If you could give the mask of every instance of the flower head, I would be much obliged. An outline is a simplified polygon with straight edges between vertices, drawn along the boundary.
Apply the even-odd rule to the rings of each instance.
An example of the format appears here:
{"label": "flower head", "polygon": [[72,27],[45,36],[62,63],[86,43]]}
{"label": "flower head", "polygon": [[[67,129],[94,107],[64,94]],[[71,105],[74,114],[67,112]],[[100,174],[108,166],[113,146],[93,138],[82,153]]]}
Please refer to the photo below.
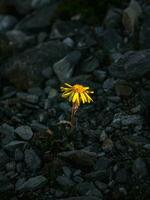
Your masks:
{"label": "flower head", "polygon": [[60,88],[62,93],[62,97],[64,98],[68,98],[70,102],[71,102],[77,106],[79,107],[81,102],[84,104],[85,103],[89,103],[93,102],[92,98],[88,94],[95,93],[88,88],[90,87],[86,87],[82,85],[76,84],[72,86],[70,84],[66,83],[65,84],[66,87],[62,87]]}

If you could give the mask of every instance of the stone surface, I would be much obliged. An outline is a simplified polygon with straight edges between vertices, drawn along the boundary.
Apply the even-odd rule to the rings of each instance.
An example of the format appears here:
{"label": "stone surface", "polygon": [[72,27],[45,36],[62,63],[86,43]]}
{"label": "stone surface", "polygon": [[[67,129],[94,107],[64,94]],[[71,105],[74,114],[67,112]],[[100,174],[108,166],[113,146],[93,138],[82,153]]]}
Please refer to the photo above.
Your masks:
{"label": "stone surface", "polygon": [[19,55],[9,59],[8,63],[0,67],[1,73],[0,77],[1,76],[3,76],[3,78],[6,78],[18,88],[23,89],[27,89],[29,88],[38,86],[43,82],[44,78],[41,74],[44,68],[46,68],[52,65],[66,54],[67,50],[66,47],[59,42],[50,41],[50,42],[43,43],[37,46],[32,48],[25,51]]}
{"label": "stone surface", "polygon": [[1,144],[4,145],[5,145],[14,140],[15,138],[14,131],[14,127],[13,127],[8,124],[5,123],[1,125],[0,128],[0,132],[2,136]]}
{"label": "stone surface", "polygon": [[150,50],[142,50],[140,51],[130,51],[126,53],[115,63],[111,66],[109,72],[110,70],[111,75],[117,78],[130,79],[137,79],[141,78],[145,75],[149,73],[150,73],[150,67],[149,69],[150,61]]}
{"label": "stone surface", "polygon": [[19,191],[33,191],[41,188],[46,185],[47,181],[47,180],[44,176],[40,175],[40,176],[33,177],[28,179],[28,180],[21,184],[18,184],[16,190]]}
{"label": "stone surface", "polygon": [[30,140],[32,138],[33,134],[33,133],[30,127],[28,126],[20,126],[16,128],[15,131],[18,136],[24,140]]}
{"label": "stone surface", "polygon": [[34,172],[34,171],[38,170],[41,166],[41,161],[39,157],[35,152],[33,149],[26,149],[24,153],[25,155],[25,162],[28,169]]}
{"label": "stone surface", "polygon": [[54,64],[53,67],[54,71],[58,78],[62,83],[66,81],[70,78],[71,78],[72,75],[74,71],[75,67],[78,63],[81,57],[81,53],[78,51],[74,51],[72,52],[62,59]]}
{"label": "stone surface", "polygon": [[5,151],[4,150],[0,150],[0,169],[4,169],[5,165],[9,160],[9,158]]}

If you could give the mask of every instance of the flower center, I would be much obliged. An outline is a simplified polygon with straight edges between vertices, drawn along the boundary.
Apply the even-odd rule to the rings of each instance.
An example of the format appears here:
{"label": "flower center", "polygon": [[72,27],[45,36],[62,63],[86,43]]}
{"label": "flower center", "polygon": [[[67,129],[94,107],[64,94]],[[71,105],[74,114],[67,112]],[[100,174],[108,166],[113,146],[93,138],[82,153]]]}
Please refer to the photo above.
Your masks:
{"label": "flower center", "polygon": [[81,85],[77,84],[73,86],[72,85],[72,90],[75,92],[79,93],[83,93],[85,90],[85,88]]}

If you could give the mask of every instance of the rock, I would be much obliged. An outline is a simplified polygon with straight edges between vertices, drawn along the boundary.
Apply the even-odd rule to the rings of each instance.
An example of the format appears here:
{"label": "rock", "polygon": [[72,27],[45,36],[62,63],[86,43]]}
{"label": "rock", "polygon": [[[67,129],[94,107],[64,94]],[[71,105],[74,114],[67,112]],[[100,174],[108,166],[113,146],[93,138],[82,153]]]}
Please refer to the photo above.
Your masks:
{"label": "rock", "polygon": [[74,45],[74,41],[69,37],[68,37],[64,39],[63,42],[63,43],[69,47],[73,47]]}
{"label": "rock", "polygon": [[95,166],[95,170],[103,170],[107,169],[110,165],[111,164],[111,160],[105,157],[103,157],[99,158],[96,162]]}
{"label": "rock", "polygon": [[38,9],[49,4],[50,3],[49,0],[32,0],[31,4],[32,8],[37,9]]}
{"label": "rock", "polygon": [[22,139],[25,140],[29,140],[33,137],[33,133],[30,127],[28,126],[20,126],[16,128],[15,131],[18,136]]}
{"label": "rock", "polygon": [[19,162],[22,161],[23,161],[24,157],[24,156],[23,152],[19,149],[16,149],[15,152],[15,161]]}
{"label": "rock", "polygon": [[105,91],[109,91],[109,90],[113,89],[114,85],[114,83],[115,83],[113,78],[108,78],[110,79],[106,79],[103,84],[103,88]]}
{"label": "rock", "polygon": [[122,184],[127,182],[129,177],[126,169],[122,168],[124,169],[120,169],[116,174],[116,179],[115,179],[117,183],[118,183]]}
{"label": "rock", "polygon": [[38,170],[41,166],[41,164],[42,164],[40,159],[38,155],[36,154],[34,150],[30,149],[26,149],[24,153],[25,155],[25,163],[28,169],[34,172],[34,171]]}
{"label": "rock", "polygon": [[15,140],[11,142],[4,146],[4,150],[5,149],[8,151],[13,151],[17,148],[24,146],[26,143],[27,142]]}
{"label": "rock", "polygon": [[0,61],[5,58],[6,58],[11,55],[12,55],[13,50],[12,45],[10,45],[9,41],[5,35],[0,33],[0,55],[1,53]]}
{"label": "rock", "polygon": [[46,185],[47,184],[47,180],[44,176],[40,175],[40,176],[33,177],[28,179],[28,180],[21,184],[17,184],[16,190],[19,191],[33,191],[39,189],[40,189]]}
{"label": "rock", "polygon": [[118,28],[121,23],[121,10],[114,7],[113,7],[109,9],[104,20],[104,26],[108,29],[113,29]]}
{"label": "rock", "polygon": [[9,41],[16,49],[21,49],[22,51],[22,49],[27,47],[27,46],[29,47],[35,43],[35,37],[31,35],[32,36],[29,36],[23,32],[19,30],[11,30],[9,31],[8,32],[7,30],[6,35]]}
{"label": "rock", "polygon": [[71,78],[72,75],[74,71],[75,66],[77,65],[81,57],[81,53],[78,51],[74,51],[72,52],[62,59],[54,64],[53,67],[54,71],[58,78],[62,83],[66,81],[70,78]]}
{"label": "rock", "polygon": [[99,198],[100,197],[88,196],[80,196],[78,197],[72,197],[60,199],[61,200],[103,200]]}
{"label": "rock", "polygon": [[112,64],[112,65],[109,70],[111,75],[114,77],[124,79],[130,79],[135,80],[144,77],[146,74],[150,73],[150,66],[149,68],[150,62],[150,50],[142,50],[140,51],[130,51],[124,54],[116,63]]}
{"label": "rock", "polygon": [[75,21],[66,21],[58,20],[53,24],[52,29],[50,36],[50,39],[59,38],[64,38],[69,37],[77,33],[79,30],[81,26],[79,22]]}
{"label": "rock", "polygon": [[25,101],[29,103],[36,104],[38,103],[39,97],[35,95],[22,92],[18,92],[17,95],[17,97],[21,100]]}
{"label": "rock", "polygon": [[59,153],[59,156],[69,162],[75,167],[75,166],[80,169],[80,168],[84,170],[88,170],[94,167],[94,160],[96,159],[96,155],[95,154],[91,152],[87,152],[82,150],[74,150],[76,151],[71,151]]}
{"label": "rock", "polygon": [[150,49],[150,38],[149,40],[150,30],[149,28],[150,24],[150,6],[146,5],[145,6],[143,10],[144,13],[143,14],[142,19],[143,17],[143,22],[141,26],[140,33],[140,48],[143,49]]}
{"label": "rock", "polygon": [[11,184],[9,179],[5,176],[0,174],[0,184],[1,188],[0,186],[0,192],[5,192],[10,191],[14,188],[13,184]]}
{"label": "rock", "polygon": [[31,31],[35,32],[41,30],[45,30],[50,27],[52,18],[53,18],[55,11],[57,7],[56,3],[55,5],[51,5],[45,6],[41,8],[26,16],[16,25],[15,29],[17,30],[21,30],[27,32],[27,31]]}
{"label": "rock", "polygon": [[137,31],[137,29],[139,25],[139,17],[140,17],[142,13],[142,9],[139,3],[135,0],[131,0],[129,5],[123,12],[122,22],[124,26],[126,29],[127,30],[132,33],[135,33],[133,32]]}
{"label": "rock", "polygon": [[0,128],[0,133],[2,136],[1,143],[2,145],[6,145],[7,144],[15,139],[14,131],[14,127],[11,126],[5,123],[1,125]]}
{"label": "rock", "polygon": [[7,79],[17,87],[17,88],[22,89],[26,89],[39,86],[44,80],[44,76],[41,76],[43,69],[48,67],[52,65],[66,54],[67,50],[66,47],[59,42],[49,41],[51,42],[41,43],[41,44],[37,46],[27,50],[17,56],[14,57],[9,59],[8,62],[0,67],[1,73],[2,77]]}
{"label": "rock", "polygon": [[150,150],[150,144],[145,144],[143,147],[144,149],[149,150]]}
{"label": "rock", "polygon": [[104,81],[107,75],[105,71],[99,70],[95,70],[94,72],[95,78],[96,76],[97,81],[102,82]]}
{"label": "rock", "polygon": [[105,192],[108,186],[106,186],[108,185],[104,183],[99,181],[96,181],[94,182],[97,188],[103,192]]}
{"label": "rock", "polygon": [[74,186],[75,183],[69,178],[65,176],[58,176],[56,179],[57,183],[62,187],[65,189],[66,188],[67,189],[73,186]]}
{"label": "rock", "polygon": [[15,171],[16,167],[16,165],[15,161],[10,161],[12,162],[8,162],[6,165],[6,171],[9,171],[7,172],[11,171]]}
{"label": "rock", "polygon": [[132,88],[126,83],[128,82],[121,81],[117,81],[115,84],[115,86],[116,94],[121,97],[127,97],[131,95],[132,93]]}
{"label": "rock", "polygon": [[114,145],[112,140],[110,138],[106,138],[106,141],[105,139],[102,145],[102,149],[107,152],[112,151]]}
{"label": "rock", "polygon": [[4,169],[5,165],[9,160],[9,158],[5,151],[4,150],[0,150],[0,170],[3,169]]}
{"label": "rock", "polygon": [[91,56],[89,57],[85,60],[83,62],[81,65],[81,71],[85,73],[89,73],[94,71],[95,69],[99,67],[99,60],[95,57]]}
{"label": "rock", "polygon": [[77,186],[77,191],[78,191],[80,195],[95,196],[101,198],[102,198],[102,194],[101,191],[96,188],[93,183],[87,182],[82,182],[84,183],[79,183]]}
{"label": "rock", "polygon": [[[116,30],[106,29],[101,36],[101,40],[103,41],[103,45],[104,49],[108,51],[110,53],[118,52],[122,43],[122,39],[120,35],[118,34]],[[110,39],[111,37],[111,41]]]}
{"label": "rock", "polygon": [[105,170],[99,170],[92,172],[85,175],[85,179],[89,181],[97,181],[95,180],[103,181],[107,179],[108,177],[107,171]]}
{"label": "rock", "polygon": [[132,168],[132,170],[136,177],[141,178],[146,176],[147,174],[147,170],[146,165],[143,159],[141,158],[137,158],[134,162]]}
{"label": "rock", "polygon": [[8,15],[0,15],[0,32],[6,32],[4,31],[10,30],[14,27],[17,22],[17,20],[14,16]]}
{"label": "rock", "polygon": [[134,125],[138,125],[141,124],[142,120],[141,122],[141,118],[140,115],[124,115],[126,116],[121,116],[121,124],[124,126]]}

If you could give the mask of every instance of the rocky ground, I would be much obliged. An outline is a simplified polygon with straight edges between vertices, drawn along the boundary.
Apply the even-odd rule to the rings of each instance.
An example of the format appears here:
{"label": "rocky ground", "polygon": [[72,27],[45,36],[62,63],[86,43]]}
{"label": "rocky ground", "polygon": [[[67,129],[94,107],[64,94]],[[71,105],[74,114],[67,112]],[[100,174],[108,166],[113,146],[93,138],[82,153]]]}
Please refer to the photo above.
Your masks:
{"label": "rocky ground", "polygon": [[[128,1],[114,7],[109,5],[103,17],[98,23],[89,23],[85,20],[81,13],[62,20],[62,15],[57,16],[61,1],[37,0],[14,1],[8,0],[0,0],[0,200],[35,200],[150,200],[150,131],[149,127],[150,117],[150,5],[148,0],[135,2],[131,6]],[[70,127],[69,123],[71,106],[68,102],[61,98],[60,87],[66,81],[71,84],[77,83],[89,86],[94,90],[93,103],[89,105],[82,105],[76,115],[77,122],[73,142],[70,136]],[[133,15],[126,18],[128,12],[127,8],[131,9]]]}

